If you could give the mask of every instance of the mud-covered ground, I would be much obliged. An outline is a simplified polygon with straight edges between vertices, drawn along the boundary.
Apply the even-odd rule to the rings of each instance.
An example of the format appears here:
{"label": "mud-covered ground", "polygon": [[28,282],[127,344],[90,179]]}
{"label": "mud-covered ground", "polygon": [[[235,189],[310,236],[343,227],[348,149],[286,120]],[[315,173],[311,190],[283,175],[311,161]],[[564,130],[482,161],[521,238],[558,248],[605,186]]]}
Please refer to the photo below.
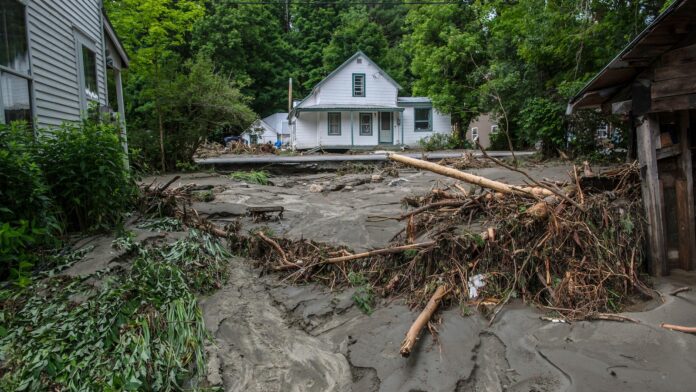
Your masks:
{"label": "mud-covered ground", "polygon": [[[647,391],[693,391],[696,384],[696,336],[660,329],[661,322],[696,326],[696,294],[692,291],[674,297],[665,295],[665,302],[645,307],[652,310],[625,314],[641,322],[637,324],[605,321],[566,323],[553,323],[539,319],[545,314],[521,304],[507,305],[491,328],[479,314],[463,315],[459,308],[442,311],[437,340],[425,332],[409,359],[399,357],[399,343],[417,315],[397,299],[381,302],[369,317],[353,306],[351,290],[332,292],[320,285],[291,286],[273,275],[262,276],[249,260],[235,258],[232,262],[230,280],[224,288],[200,301],[206,324],[216,342],[208,348],[209,382],[228,391]],[[401,198],[425,193],[435,185],[455,182],[431,173],[402,169],[398,178],[373,179],[368,173],[340,176],[331,173],[272,177],[273,187],[247,184],[216,173],[186,174],[173,186],[194,183],[212,192],[214,200],[195,203],[194,208],[220,225],[240,221],[246,231],[257,225],[270,226],[276,235],[346,245],[355,250],[383,247],[404,225],[395,221],[370,222],[368,216],[394,216],[401,213]],[[94,251],[67,273],[89,273],[120,261],[120,254],[96,239]],[[285,206],[283,220],[255,223],[245,214],[247,206]],[[655,281],[655,287],[664,294],[677,287],[696,286],[696,274],[674,272],[672,277]],[[569,168],[558,164],[527,168],[537,178],[566,179]],[[521,184],[521,176],[497,167],[473,171],[492,179]],[[151,233],[136,228],[137,240],[146,241],[179,233]],[[171,176],[156,178],[157,182],[166,182]]]}

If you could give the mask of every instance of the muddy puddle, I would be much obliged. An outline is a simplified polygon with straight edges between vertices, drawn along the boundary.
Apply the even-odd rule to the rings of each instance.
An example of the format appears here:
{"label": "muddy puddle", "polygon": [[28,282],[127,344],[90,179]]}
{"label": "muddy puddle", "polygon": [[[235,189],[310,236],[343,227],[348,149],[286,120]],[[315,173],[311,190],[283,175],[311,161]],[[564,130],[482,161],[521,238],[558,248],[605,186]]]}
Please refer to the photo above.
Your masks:
{"label": "muddy puddle", "polygon": [[[436,336],[424,332],[409,359],[399,356],[399,345],[418,312],[407,308],[400,299],[379,299],[375,311],[367,316],[353,304],[351,289],[332,291],[321,285],[292,286],[273,274],[263,275],[249,259],[233,258],[230,280],[222,289],[200,300],[207,326],[215,341],[207,348],[209,365],[208,382],[227,391],[624,391],[692,391],[696,382],[696,336],[664,330],[658,325],[662,322],[696,325],[696,294],[692,291],[672,297],[646,311],[626,314],[640,323],[602,322],[553,323],[539,319],[546,314],[522,304],[512,303],[501,312],[492,326],[474,311],[455,308],[441,312]],[[198,212],[220,225],[241,224],[244,230],[266,225],[278,236],[346,245],[357,251],[385,246],[404,226],[395,220],[372,221],[373,216],[396,216],[402,212],[401,200],[453,181],[428,173],[401,169],[399,177],[326,173],[272,176],[273,187],[233,181],[227,175],[215,173],[183,174],[175,185],[195,184],[211,195],[193,205]],[[284,206],[283,219],[254,222],[247,214],[247,206]],[[655,288],[664,293],[681,286],[694,286],[696,275],[677,272],[671,277],[655,281]],[[119,254],[102,254],[92,259],[91,267],[77,264],[71,273],[78,274],[119,261]],[[519,175],[491,167],[473,171],[490,179],[522,183]],[[549,165],[533,168],[537,178],[566,179],[568,167]],[[174,234],[140,232],[138,239]],[[171,176],[158,177],[157,182],[166,182]]]}

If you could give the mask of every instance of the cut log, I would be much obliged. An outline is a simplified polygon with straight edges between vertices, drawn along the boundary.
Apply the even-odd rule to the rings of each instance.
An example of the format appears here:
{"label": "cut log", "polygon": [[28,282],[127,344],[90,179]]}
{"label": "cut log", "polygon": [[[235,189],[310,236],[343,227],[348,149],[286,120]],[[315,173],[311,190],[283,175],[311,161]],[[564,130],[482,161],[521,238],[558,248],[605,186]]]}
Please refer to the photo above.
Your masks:
{"label": "cut log", "polygon": [[336,257],[327,259],[321,264],[332,264],[364,258],[373,256],[378,255],[387,254],[398,253],[402,252],[406,250],[422,248],[427,247],[433,246],[437,243],[434,241],[430,241],[426,242],[389,248],[375,250],[367,252],[346,256]]}
{"label": "cut log", "polygon": [[531,197],[542,197],[554,195],[550,190],[538,187],[524,187],[511,185],[500,182],[447,167],[434,163],[404,156],[398,154],[392,153],[388,155],[390,160],[402,163],[419,169],[431,171],[435,173],[497,191],[506,194],[516,194]]}
{"label": "cut log", "polygon": [[426,306],[412,325],[407,333],[405,338],[401,345],[400,351],[401,357],[409,357],[421,331],[427,324],[438,307],[442,299],[444,298],[448,291],[446,285],[442,285],[438,287]]}

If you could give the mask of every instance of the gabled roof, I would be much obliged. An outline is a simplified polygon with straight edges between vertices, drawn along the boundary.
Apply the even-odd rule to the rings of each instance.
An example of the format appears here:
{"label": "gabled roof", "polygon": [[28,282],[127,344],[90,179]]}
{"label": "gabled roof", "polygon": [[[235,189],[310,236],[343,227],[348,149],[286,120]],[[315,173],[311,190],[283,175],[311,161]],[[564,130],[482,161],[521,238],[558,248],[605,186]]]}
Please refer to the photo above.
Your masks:
{"label": "gabled roof", "polygon": [[567,112],[571,113],[574,109],[597,106],[610,99],[624,86],[646,69],[665,53],[671,50],[685,38],[694,31],[696,24],[696,0],[676,0],[645,29],[634,39],[570,101]]}
{"label": "gabled roof", "polygon": [[121,43],[119,38],[114,29],[111,23],[105,10],[102,8],[104,30],[113,44],[116,49],[118,55],[121,59],[124,68],[128,68],[130,61],[126,52]]}
{"label": "gabled roof", "polygon": [[376,67],[380,74],[397,88],[397,90],[401,90],[403,88],[393,79],[375,62],[370,59],[365,53],[359,50],[357,52],[343,63],[313,87],[309,95],[295,105],[291,113],[289,113],[289,117],[293,113],[297,107],[301,105],[310,97],[317,91],[317,89],[331,79],[342,70],[346,67],[353,61],[359,57],[363,56],[365,60],[370,62],[374,66]]}
{"label": "gabled roof", "polygon": [[403,88],[394,80],[382,69],[363,52],[359,49],[357,52],[337,68],[328,75],[321,81],[312,89],[312,93],[338,73],[352,62],[352,61],[361,56],[363,57],[379,70],[379,72],[400,91]]}

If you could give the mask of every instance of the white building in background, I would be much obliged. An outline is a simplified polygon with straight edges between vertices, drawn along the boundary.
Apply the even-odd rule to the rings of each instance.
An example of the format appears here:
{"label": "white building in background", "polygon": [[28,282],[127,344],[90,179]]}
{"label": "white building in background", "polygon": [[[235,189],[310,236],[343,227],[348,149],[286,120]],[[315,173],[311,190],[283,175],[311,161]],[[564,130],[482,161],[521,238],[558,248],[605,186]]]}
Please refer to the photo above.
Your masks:
{"label": "white building in background", "polygon": [[358,51],[350,58],[314,87],[310,95],[295,105],[289,116],[290,132],[290,142],[293,147],[299,149],[308,149],[317,147],[338,149],[358,147],[412,145],[417,145],[420,140],[436,133],[450,134],[452,130],[450,115],[438,112],[428,97],[398,97],[398,93],[401,88],[388,74],[362,52]]}
{"label": "white building in background", "polygon": [[288,113],[275,113],[273,115],[257,120],[251,125],[249,129],[242,134],[242,138],[249,144],[264,144],[270,142],[274,145],[279,139],[284,146],[290,139],[290,133],[288,123]]}

